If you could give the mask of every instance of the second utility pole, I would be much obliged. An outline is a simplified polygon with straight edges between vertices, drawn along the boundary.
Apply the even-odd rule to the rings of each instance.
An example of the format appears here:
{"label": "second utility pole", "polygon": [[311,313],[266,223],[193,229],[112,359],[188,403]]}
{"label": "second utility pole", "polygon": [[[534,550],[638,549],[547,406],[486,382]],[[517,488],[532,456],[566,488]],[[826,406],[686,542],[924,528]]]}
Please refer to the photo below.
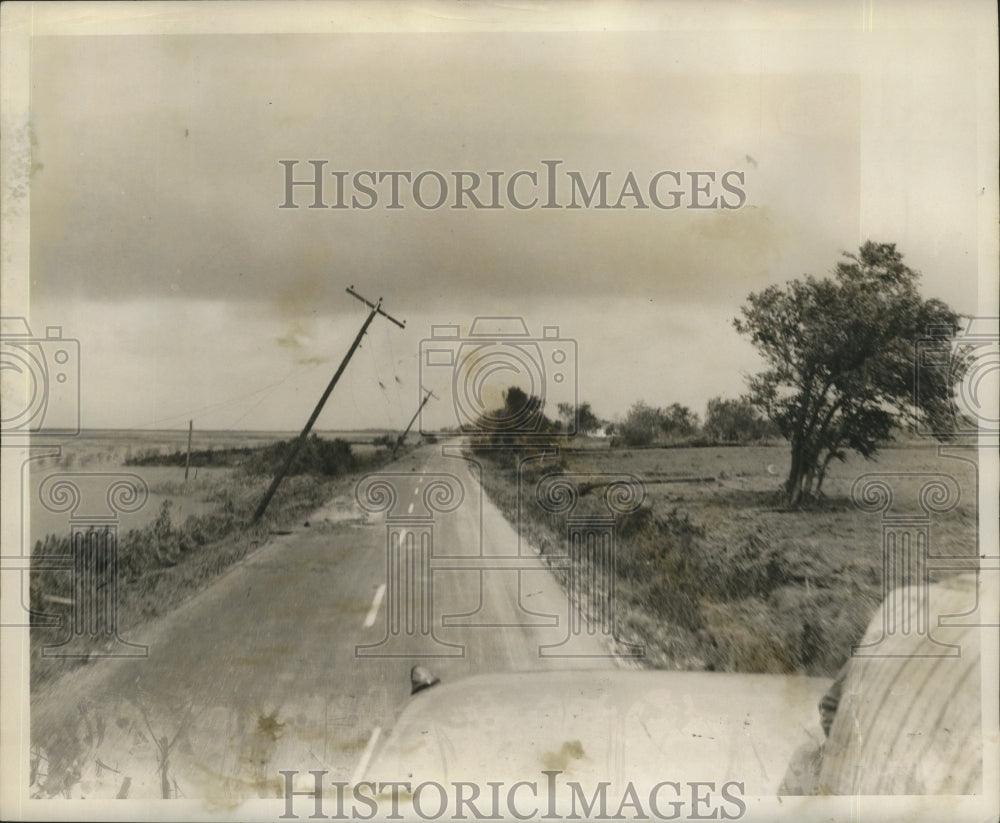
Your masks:
{"label": "second utility pole", "polygon": [[398,439],[392,450],[392,455],[394,455],[405,439],[424,406],[429,400],[431,396],[434,396],[432,392],[428,390],[426,395],[420,404],[416,412],[403,433]]}
{"label": "second utility pole", "polygon": [[397,320],[382,310],[382,297],[374,304],[357,293],[352,286],[347,288],[347,292],[367,305],[370,311],[361,328],[298,438],[292,446],[285,461],[259,505],[253,516],[253,523],[257,522],[265,512],[278,487],[289,470],[295,458],[298,454],[315,422],[352,356],[359,346],[368,328],[376,315],[380,314],[401,328],[405,328],[405,323]]}

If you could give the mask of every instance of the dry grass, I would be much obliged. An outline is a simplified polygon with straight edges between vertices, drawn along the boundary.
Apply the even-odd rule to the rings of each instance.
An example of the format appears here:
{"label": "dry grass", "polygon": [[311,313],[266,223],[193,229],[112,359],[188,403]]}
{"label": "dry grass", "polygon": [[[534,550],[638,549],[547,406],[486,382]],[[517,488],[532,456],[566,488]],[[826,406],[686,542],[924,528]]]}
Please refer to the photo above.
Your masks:
{"label": "dry grass", "polygon": [[[771,446],[613,450],[590,445],[586,448],[568,450],[547,468],[533,470],[526,479],[530,486],[546,471],[634,474],[646,483],[647,498],[640,510],[619,520],[616,560],[619,625],[623,638],[646,643],[648,664],[658,667],[753,672],[798,672],[832,677],[861,636],[882,598],[881,516],[858,511],[849,498],[856,477],[871,472],[952,474],[964,494],[955,510],[932,517],[931,553],[968,556],[976,553],[975,471],[967,462],[939,456],[934,445],[920,444],[884,450],[876,464],[857,458],[832,467],[825,488],[827,496],[817,507],[789,512],[782,507],[779,492],[788,464],[787,446]],[[565,524],[530,502],[522,511],[521,531],[547,553],[561,553]],[[517,476],[509,467],[495,466],[484,479],[487,492],[513,522]],[[919,512],[916,493],[920,478],[895,479],[899,511]],[[601,509],[599,493],[592,489],[579,503],[587,512]],[[682,478],[715,478],[709,482],[673,482]]]}
{"label": "dry grass", "polygon": [[[216,473],[185,484],[182,480],[161,480],[152,486],[159,503],[136,528],[121,529],[118,538],[118,625],[132,630],[149,620],[166,613],[206,586],[215,577],[265,543],[271,534],[298,523],[338,493],[353,486],[358,472],[370,471],[389,459],[385,449],[352,456],[330,474],[321,474],[319,466],[303,465],[304,473],[286,477],[259,523],[252,523],[252,515],[270,483],[281,450],[268,443],[255,449],[253,471],[240,469]],[[33,689],[86,662],[84,658],[42,658],[41,647],[62,641],[68,630],[72,596],[72,575],[65,571],[47,570],[31,573],[30,596],[34,614],[31,632],[31,681]],[[70,537],[64,532],[35,540],[32,556],[70,556]],[[211,505],[208,512],[177,519],[174,500],[196,497]],[[58,629],[39,625],[42,612],[63,619]],[[305,450],[330,469],[328,455],[323,449]],[[95,449],[87,449],[91,464],[115,465],[110,461],[94,457]],[[111,443],[117,457],[122,446]],[[350,454],[342,448],[337,449],[339,457]],[[141,473],[157,472],[153,469],[133,469]],[[94,640],[94,652],[99,652],[99,641]],[[273,459],[259,460],[261,453]]]}

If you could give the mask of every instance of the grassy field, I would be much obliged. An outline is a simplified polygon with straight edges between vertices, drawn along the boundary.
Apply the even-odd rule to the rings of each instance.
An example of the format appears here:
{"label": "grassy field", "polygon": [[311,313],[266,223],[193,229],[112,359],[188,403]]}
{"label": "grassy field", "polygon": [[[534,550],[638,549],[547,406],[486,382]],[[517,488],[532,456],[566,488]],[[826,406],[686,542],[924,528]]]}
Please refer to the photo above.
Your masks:
{"label": "grassy field", "polygon": [[[150,489],[147,503],[138,511],[121,515],[123,531],[144,526],[157,520],[164,500],[171,501],[171,517],[180,522],[190,515],[206,514],[215,508],[219,489],[226,486],[234,468],[244,462],[244,456],[295,436],[288,432],[195,431],[192,440],[192,458],[187,481],[184,474],[187,431],[90,430],[57,441],[58,453],[32,462],[25,495],[30,504],[28,532],[31,545],[49,535],[66,533],[66,514],[52,513],[38,503],[38,488],[44,479],[55,472],[88,473],[126,472],[139,475]],[[374,439],[385,434],[382,430],[367,432],[317,432],[324,439],[342,439],[351,444],[352,453],[362,461],[375,454]]]}
{"label": "grassy field", "polygon": [[[809,510],[784,510],[778,492],[789,464],[788,446],[614,449],[592,442],[545,463],[532,463],[523,476],[528,487],[550,471],[584,472],[596,476],[629,472],[642,480],[648,494],[641,509],[618,520],[616,600],[620,639],[645,643],[647,665],[660,668],[834,675],[860,637],[882,599],[882,544],[880,515],[860,511],[850,500],[850,488],[858,476],[871,472],[893,472],[908,475],[894,479],[897,513],[920,512],[917,496],[921,473],[934,472],[954,476],[963,496],[953,511],[932,516],[931,554],[975,555],[976,535],[975,469],[965,461],[938,456],[935,445],[918,444],[884,450],[876,463],[857,458],[830,467],[823,502]],[[541,510],[529,488],[522,510],[521,531],[547,554],[563,552],[565,520]],[[516,511],[517,478],[513,468],[488,461],[484,481],[488,493],[513,522]],[[583,511],[600,512],[600,486],[596,486],[579,501]]]}

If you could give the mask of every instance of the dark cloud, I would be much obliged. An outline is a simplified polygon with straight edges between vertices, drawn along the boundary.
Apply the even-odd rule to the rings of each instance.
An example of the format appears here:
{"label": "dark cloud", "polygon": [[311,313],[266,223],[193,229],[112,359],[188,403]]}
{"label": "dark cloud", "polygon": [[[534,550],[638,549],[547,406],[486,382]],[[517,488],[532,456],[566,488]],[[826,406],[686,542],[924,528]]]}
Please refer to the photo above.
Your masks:
{"label": "dark cloud", "polygon": [[[278,300],[291,290],[310,294],[302,309],[335,305],[334,296],[350,281],[409,301],[453,295],[627,294],[685,299],[703,294],[706,278],[735,285],[777,264],[797,200],[807,200],[824,218],[797,235],[798,246],[820,246],[856,223],[856,190],[842,190],[843,174],[857,181],[857,82],[829,79],[813,94],[806,79],[773,80],[745,74],[679,75],[654,35],[477,36],[173,37],[41,38],[34,59],[37,83],[33,103],[41,163],[32,194],[32,282],[37,295],[121,300],[136,296]],[[605,170],[612,204],[632,171],[643,193],[657,170],[743,171],[749,206],[736,212],[675,210],[485,210],[421,209],[405,194],[403,210],[281,210],[284,171],[278,159],[327,159],[329,170],[438,170],[453,184],[452,171],[471,170],[483,175],[481,199],[488,193],[485,171],[532,170],[544,177],[543,159],[561,159],[559,199],[568,202],[566,171],[578,171],[589,185]],[[810,127],[795,119],[795,151],[775,155],[789,121],[789,91],[799,94],[798,109],[817,114],[816,94],[838,100],[839,111]],[[816,167],[808,193],[782,189],[783,169],[799,172],[833,145],[845,162],[825,171]],[[760,161],[761,172],[744,161],[748,151]]]}

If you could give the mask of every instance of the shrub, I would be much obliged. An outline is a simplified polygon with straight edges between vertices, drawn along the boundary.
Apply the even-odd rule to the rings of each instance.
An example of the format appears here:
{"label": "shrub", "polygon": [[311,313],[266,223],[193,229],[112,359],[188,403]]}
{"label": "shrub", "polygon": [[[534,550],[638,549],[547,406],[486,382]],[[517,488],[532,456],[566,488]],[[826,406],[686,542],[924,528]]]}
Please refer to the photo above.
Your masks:
{"label": "shrub", "polygon": [[652,407],[641,401],[637,401],[629,410],[625,419],[616,428],[616,442],[620,441],[627,446],[638,447],[651,445],[659,430],[662,418],[660,410]]}
{"label": "shrub", "polygon": [[[336,476],[355,470],[356,462],[349,443],[342,439],[326,440],[314,434],[306,439],[289,469],[288,475],[312,474],[327,476]],[[275,443],[254,452],[243,465],[244,472],[251,475],[274,475],[283,465],[296,440],[289,440]]]}

